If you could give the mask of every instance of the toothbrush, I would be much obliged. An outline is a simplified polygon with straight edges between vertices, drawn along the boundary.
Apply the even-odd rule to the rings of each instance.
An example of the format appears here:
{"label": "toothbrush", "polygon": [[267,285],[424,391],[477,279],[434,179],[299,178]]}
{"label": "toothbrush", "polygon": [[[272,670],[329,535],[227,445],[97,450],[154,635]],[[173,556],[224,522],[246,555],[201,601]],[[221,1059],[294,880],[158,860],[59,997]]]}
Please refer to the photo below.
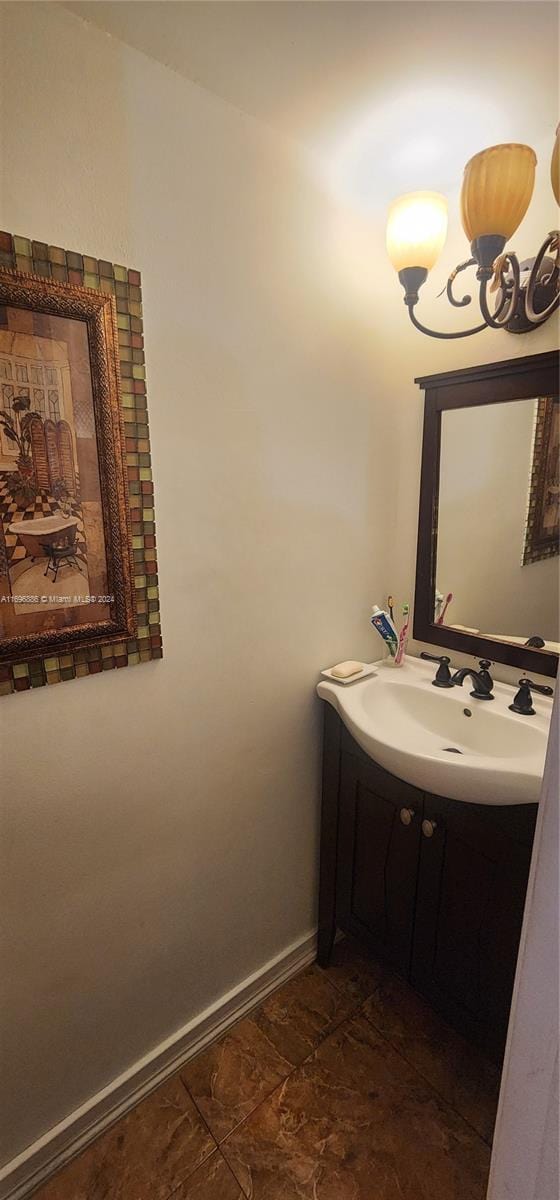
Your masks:
{"label": "toothbrush", "polygon": [[389,595],[387,599],[387,603],[390,616],[392,621],[394,622],[394,599],[392,595]]}
{"label": "toothbrush", "polygon": [[447,609],[449,605],[453,600],[453,593],[447,593],[443,607],[435,623],[439,625],[443,624],[444,619]]}
{"label": "toothbrush", "polygon": [[403,625],[400,632],[397,652],[395,658],[395,666],[399,666],[402,665],[405,653],[410,619],[409,612],[410,612],[408,604],[403,604]]}

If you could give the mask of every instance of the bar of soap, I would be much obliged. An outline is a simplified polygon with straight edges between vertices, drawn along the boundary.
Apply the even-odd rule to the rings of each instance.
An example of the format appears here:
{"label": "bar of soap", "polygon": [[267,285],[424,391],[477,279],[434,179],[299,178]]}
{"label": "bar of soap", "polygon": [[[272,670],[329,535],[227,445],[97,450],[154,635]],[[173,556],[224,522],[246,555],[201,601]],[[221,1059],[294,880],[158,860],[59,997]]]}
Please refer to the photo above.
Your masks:
{"label": "bar of soap", "polygon": [[338,664],[331,669],[331,675],[335,678],[339,678],[343,679],[348,678],[362,671],[364,666],[362,662],[352,660],[348,660]]}

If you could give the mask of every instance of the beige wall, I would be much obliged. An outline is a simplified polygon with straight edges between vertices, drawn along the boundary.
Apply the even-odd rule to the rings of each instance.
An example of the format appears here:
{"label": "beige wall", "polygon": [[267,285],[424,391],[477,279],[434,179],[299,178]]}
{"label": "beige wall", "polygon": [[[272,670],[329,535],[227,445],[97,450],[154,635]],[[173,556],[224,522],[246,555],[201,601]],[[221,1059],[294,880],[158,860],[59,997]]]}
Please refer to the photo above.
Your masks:
{"label": "beige wall", "polygon": [[529,637],[535,634],[558,643],[558,557],[522,565],[529,482],[537,403],[536,399],[446,412],[442,415],[442,431],[438,525],[437,578],[440,592],[454,594],[446,615],[446,623],[461,623],[486,633]]}
{"label": "beige wall", "polygon": [[349,320],[351,294],[329,267],[329,244],[336,215],[306,173],[294,149],[241,113],[53,5],[4,5],[0,12],[0,85],[2,92],[0,227],[136,267],[142,270],[165,658],[155,663],[2,700],[0,715],[0,780],[3,814],[0,906],[9,926],[3,961],[3,1152],[4,1162],[226,991],[314,927],[319,786],[319,707],[312,692],[319,668],[350,656],[374,657],[375,638],[368,624],[370,604],[386,590],[387,532],[374,518],[392,484],[384,449],[388,414],[374,387],[376,355],[368,315]]}

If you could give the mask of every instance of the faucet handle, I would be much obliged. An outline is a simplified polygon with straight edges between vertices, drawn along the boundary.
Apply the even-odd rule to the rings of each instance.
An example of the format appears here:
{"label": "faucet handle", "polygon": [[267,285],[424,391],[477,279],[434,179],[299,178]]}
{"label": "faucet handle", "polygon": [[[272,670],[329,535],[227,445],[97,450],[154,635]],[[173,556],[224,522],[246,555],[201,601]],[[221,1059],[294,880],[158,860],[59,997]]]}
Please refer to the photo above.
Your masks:
{"label": "faucet handle", "polygon": [[532,703],[532,697],[531,692],[534,691],[546,696],[553,696],[553,689],[547,685],[541,685],[535,683],[526,677],[522,677],[518,682],[519,688],[509,709],[514,712],[524,715],[535,715],[535,710]]}
{"label": "faucet handle", "polygon": [[546,696],[551,696],[554,694],[552,686],[538,684],[525,677],[519,680],[519,685],[526,684],[531,690]]}
{"label": "faucet handle", "polygon": [[451,677],[449,666],[450,658],[445,655],[439,656],[433,655],[427,652],[421,652],[420,657],[425,660],[440,663],[439,667],[435,677],[432,683],[433,686],[443,688],[450,688],[454,686]]}

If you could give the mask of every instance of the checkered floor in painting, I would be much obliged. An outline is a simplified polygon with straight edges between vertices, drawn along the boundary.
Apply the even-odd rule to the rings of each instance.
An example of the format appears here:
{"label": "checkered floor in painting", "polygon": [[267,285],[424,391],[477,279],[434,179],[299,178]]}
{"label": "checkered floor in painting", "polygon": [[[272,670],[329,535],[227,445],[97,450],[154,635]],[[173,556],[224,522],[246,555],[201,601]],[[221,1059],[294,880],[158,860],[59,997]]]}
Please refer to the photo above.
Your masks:
{"label": "checkered floor in painting", "polygon": [[[9,526],[14,522],[50,516],[60,512],[60,503],[46,491],[42,490],[24,508],[14,497],[9,484],[11,472],[0,472],[0,517],[4,530],[8,568],[26,558],[27,552],[17,534],[10,531]],[[82,512],[78,498],[70,503],[72,515],[77,519],[77,537],[78,557],[87,561],[85,532]]]}

